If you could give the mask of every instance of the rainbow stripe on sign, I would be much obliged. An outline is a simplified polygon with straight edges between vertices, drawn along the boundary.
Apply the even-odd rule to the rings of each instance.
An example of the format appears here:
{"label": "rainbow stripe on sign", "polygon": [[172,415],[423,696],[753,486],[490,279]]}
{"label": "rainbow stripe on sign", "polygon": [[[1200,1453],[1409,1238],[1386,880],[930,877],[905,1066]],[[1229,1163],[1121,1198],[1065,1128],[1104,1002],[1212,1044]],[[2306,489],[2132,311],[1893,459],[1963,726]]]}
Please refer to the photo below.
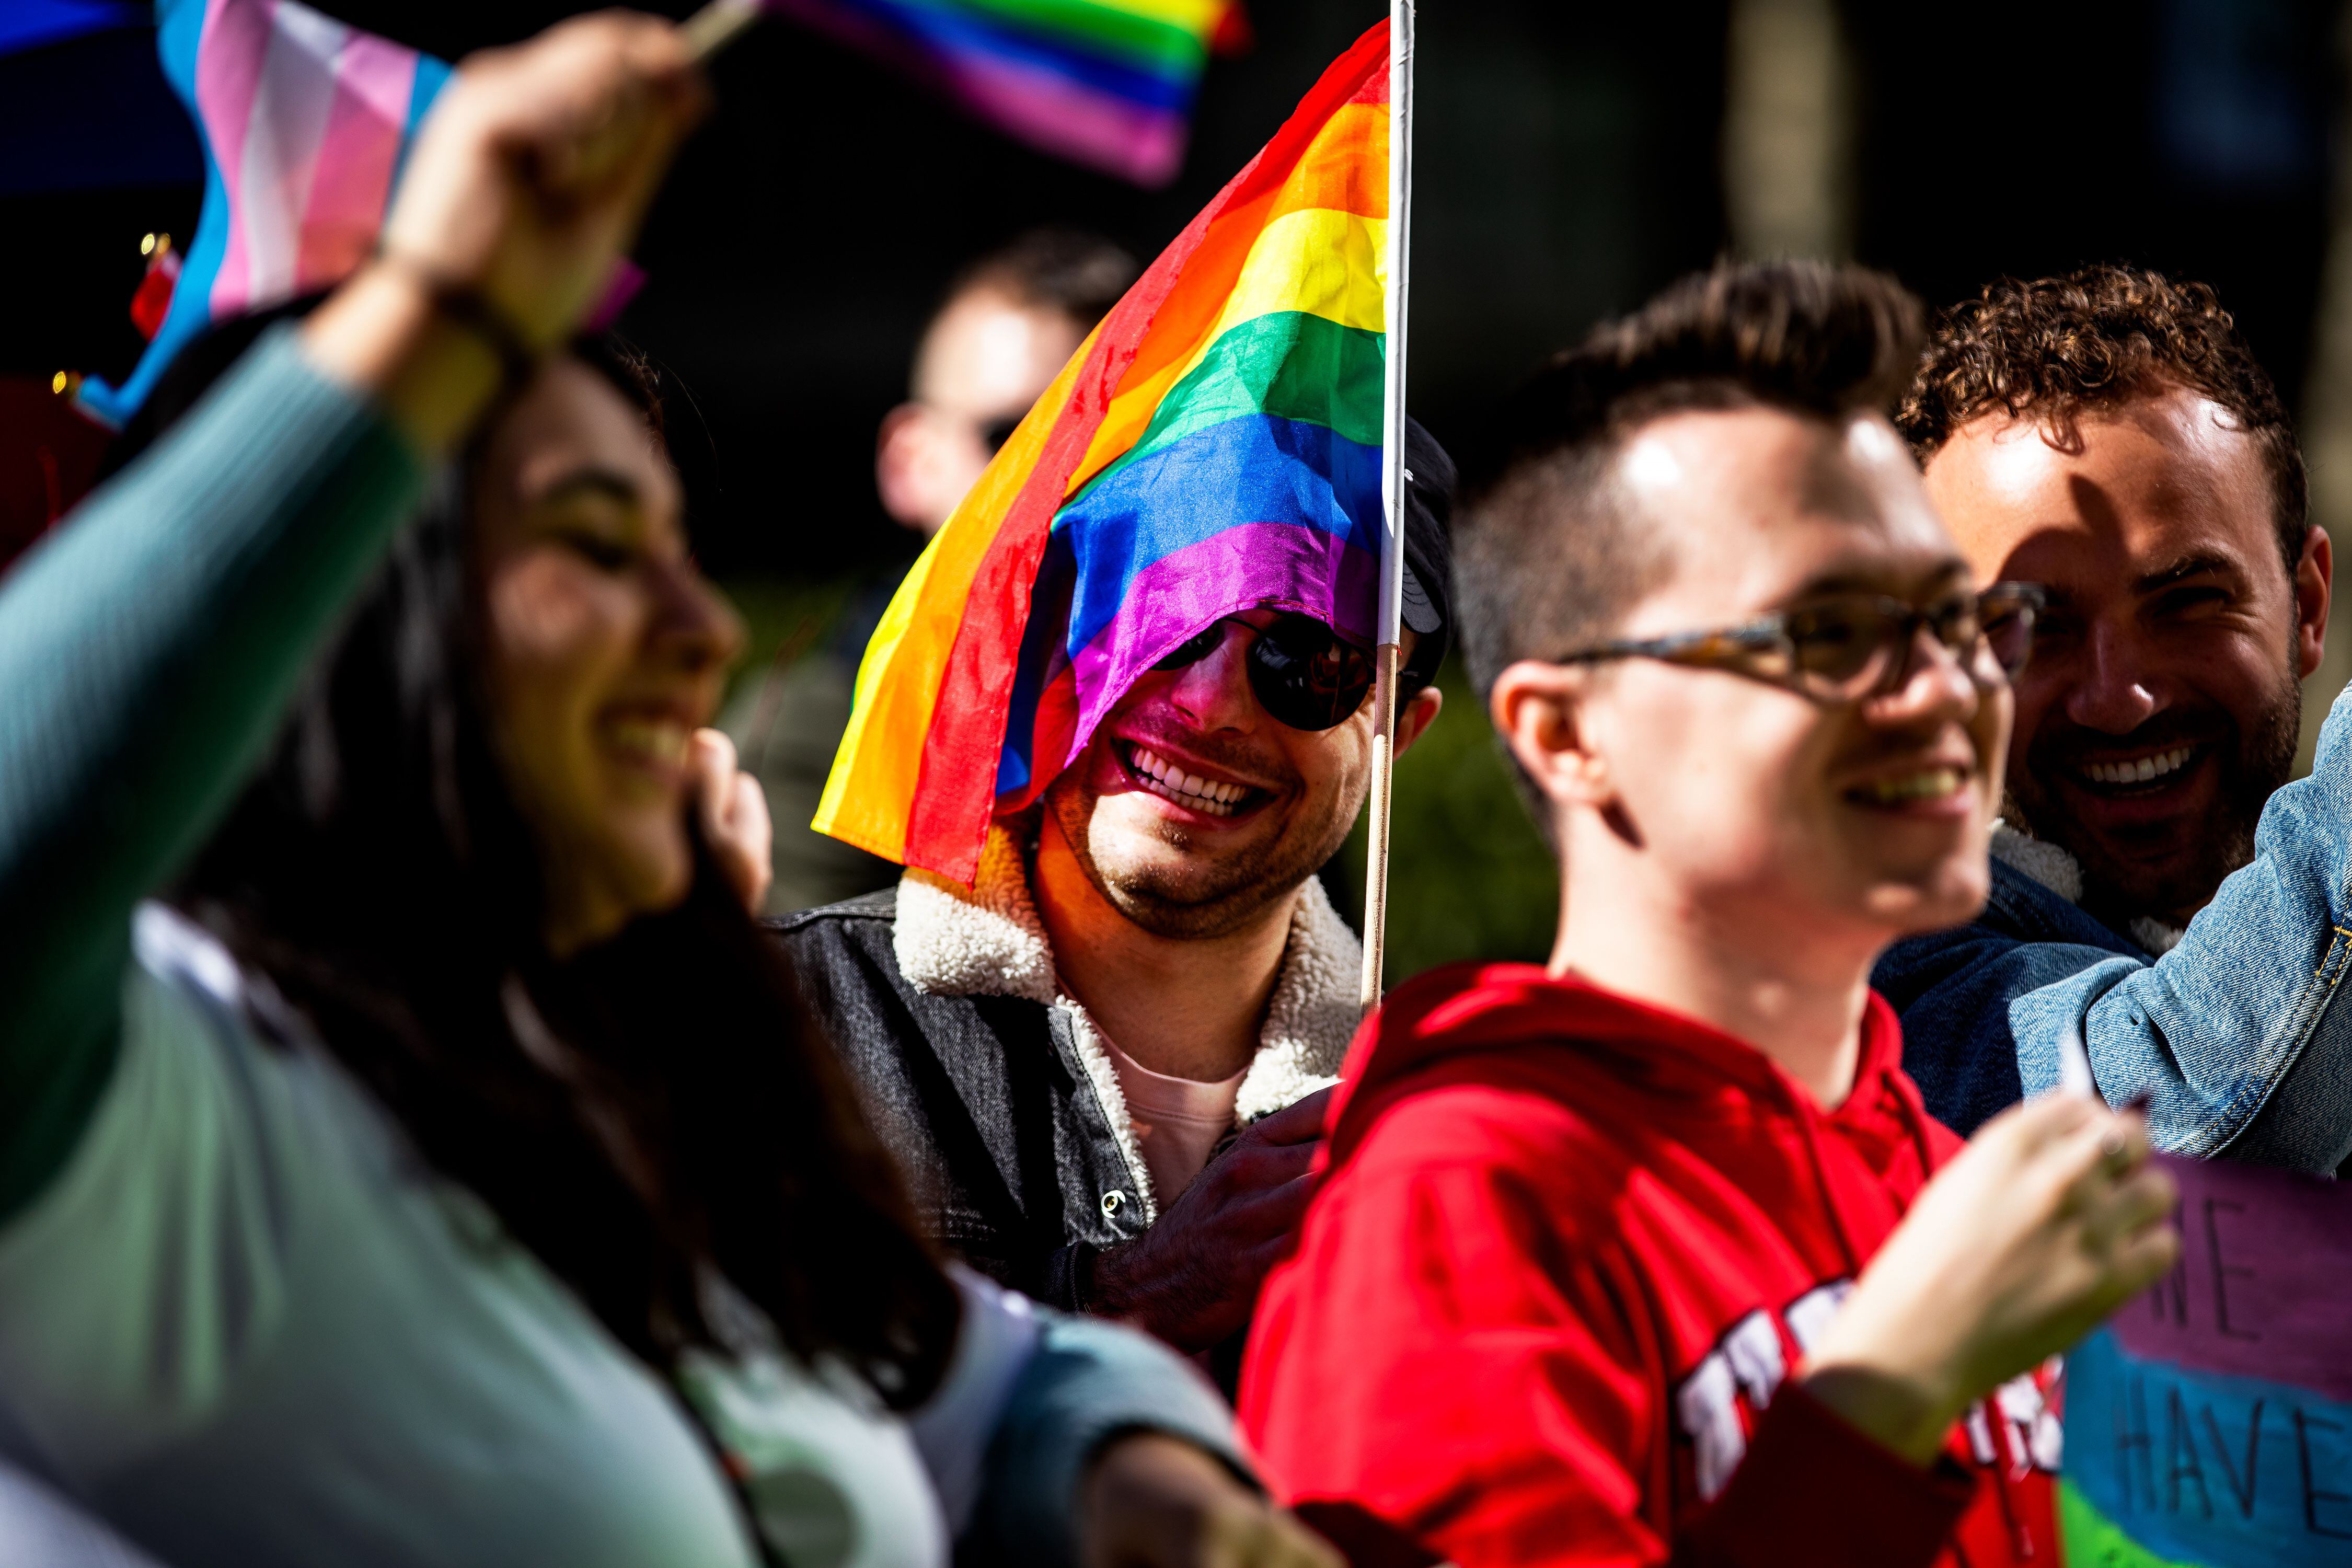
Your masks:
{"label": "rainbow stripe on sign", "polygon": [[976,118],[1046,152],[1150,185],[1164,184],[1181,168],[1192,106],[1213,35],[1234,0],[766,0],[767,7],[887,60],[950,98]]}
{"label": "rainbow stripe on sign", "polygon": [[1080,749],[1133,679],[1200,628],[1235,610],[1268,604],[1300,610],[1371,643],[1380,543],[1388,173],[1388,27],[1381,22],[1334,64],[1264,150],[1169,247],[1082,347],[1026,417],[900,587],[869,646],[857,682],[856,707],[813,826],[887,858],[969,882],[992,812],[1021,809]]}
{"label": "rainbow stripe on sign", "polygon": [[2183,1264],[2176,1273],[2067,1356],[2065,1380],[2065,1469],[2060,1497],[2066,1560],[2071,1568],[2305,1568],[2352,1563],[2352,1186],[2247,1167],[2167,1159],[2182,1192]]}
{"label": "rainbow stripe on sign", "polygon": [[408,142],[451,72],[441,61],[336,21],[292,0],[157,0],[158,45],[165,76],[196,121],[205,156],[205,184],[198,224],[165,318],[134,371],[120,389],[93,377],[84,382],[78,400],[98,418],[118,426],[134,412],[177,353],[215,321],[330,286],[354,269],[375,242]]}

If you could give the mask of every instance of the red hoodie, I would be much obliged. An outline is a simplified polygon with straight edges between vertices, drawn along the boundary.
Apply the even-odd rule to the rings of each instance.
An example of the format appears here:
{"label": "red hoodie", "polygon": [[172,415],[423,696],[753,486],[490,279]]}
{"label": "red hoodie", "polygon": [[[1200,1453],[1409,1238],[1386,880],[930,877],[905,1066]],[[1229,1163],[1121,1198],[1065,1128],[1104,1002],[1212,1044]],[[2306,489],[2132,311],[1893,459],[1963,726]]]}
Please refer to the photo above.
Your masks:
{"label": "red hoodie", "polygon": [[1358,1039],[1330,1114],[1325,1179],[1294,1253],[1266,1281],[1243,1371],[1240,1414],[1277,1492],[1363,1563],[1559,1564],[2057,1565],[2052,1485],[2060,1435],[2030,1377],[1954,1428],[1944,1461],[1923,1472],[1863,1436],[1786,1378],[1932,1170],[1959,1149],[1902,1071],[1895,1016],[1872,994],[1853,1092],[1832,1113],[1757,1049],[1696,1021],[1525,965],[1454,966],[1400,987]]}

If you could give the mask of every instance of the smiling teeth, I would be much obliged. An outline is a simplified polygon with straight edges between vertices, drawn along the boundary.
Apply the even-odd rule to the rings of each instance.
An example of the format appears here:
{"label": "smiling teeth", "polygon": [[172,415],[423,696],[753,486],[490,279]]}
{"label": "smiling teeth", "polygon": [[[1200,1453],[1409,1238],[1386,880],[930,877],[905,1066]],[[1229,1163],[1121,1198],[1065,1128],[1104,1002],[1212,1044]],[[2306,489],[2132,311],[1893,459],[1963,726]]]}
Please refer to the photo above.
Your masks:
{"label": "smiling teeth", "polygon": [[608,726],[608,733],[617,748],[667,765],[679,765],[685,762],[689,735],[687,727],[675,721],[632,720],[614,720]]}
{"label": "smiling teeth", "polygon": [[2105,784],[2126,784],[2146,782],[2171,773],[2185,765],[2194,752],[2194,746],[2182,746],[2148,757],[2117,763],[2085,763],[2082,769],[2083,775],[2092,782]]}
{"label": "smiling teeth", "polygon": [[1874,782],[1865,787],[1873,801],[1889,805],[1946,797],[1957,792],[1961,784],[1961,773],[1957,768],[1937,768]]}
{"label": "smiling teeth", "polygon": [[1206,780],[1189,773],[1142,747],[1129,744],[1129,760],[1132,770],[1160,787],[1158,792],[1192,808],[1214,816],[1230,816],[1248,789],[1242,785]]}

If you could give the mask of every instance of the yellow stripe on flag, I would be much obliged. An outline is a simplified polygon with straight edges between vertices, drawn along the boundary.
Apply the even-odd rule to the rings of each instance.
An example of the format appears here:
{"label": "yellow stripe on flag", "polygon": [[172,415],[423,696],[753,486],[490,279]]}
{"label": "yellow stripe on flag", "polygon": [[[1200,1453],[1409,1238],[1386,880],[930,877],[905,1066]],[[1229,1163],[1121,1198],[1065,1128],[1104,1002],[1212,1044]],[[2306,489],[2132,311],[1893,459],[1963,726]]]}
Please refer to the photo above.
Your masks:
{"label": "yellow stripe on flag", "polygon": [[1219,316],[1186,353],[1146,376],[1123,383],[1069,487],[1073,494],[1139,440],[1163,398],[1229,330],[1262,316],[1290,310],[1317,315],[1348,327],[1384,332],[1386,221],[1324,208],[1286,213],[1261,231]]}

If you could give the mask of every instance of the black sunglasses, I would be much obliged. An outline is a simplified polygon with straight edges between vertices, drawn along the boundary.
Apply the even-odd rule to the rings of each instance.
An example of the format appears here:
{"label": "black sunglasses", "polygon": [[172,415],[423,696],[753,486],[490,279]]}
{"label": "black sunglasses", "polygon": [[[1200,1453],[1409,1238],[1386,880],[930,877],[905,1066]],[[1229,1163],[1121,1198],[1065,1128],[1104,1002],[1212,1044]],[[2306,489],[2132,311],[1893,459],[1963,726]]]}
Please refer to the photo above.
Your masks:
{"label": "black sunglasses", "polygon": [[1881,595],[1845,596],[1759,618],[1738,626],[1651,639],[1621,639],[1603,642],[1549,659],[1551,663],[1597,662],[1624,658],[1645,658],[1693,667],[1725,669],[1831,701],[1853,701],[1895,686],[1910,668],[1910,651],[1923,627],[1981,685],[2013,678],[2031,654],[2032,626],[2046,595],[2037,585],[2004,582],[1977,593],[1956,593],[1925,607]]}
{"label": "black sunglasses", "polygon": [[[1255,633],[1247,649],[1245,672],[1255,696],[1267,714],[1288,727],[1306,731],[1325,731],[1347,721],[1360,708],[1374,680],[1370,654],[1342,638],[1331,626],[1305,614],[1284,613],[1265,628],[1244,627]],[[1225,638],[1227,622],[1221,619],[1177,647],[1153,667],[1163,671],[1181,669],[1208,657]]]}

